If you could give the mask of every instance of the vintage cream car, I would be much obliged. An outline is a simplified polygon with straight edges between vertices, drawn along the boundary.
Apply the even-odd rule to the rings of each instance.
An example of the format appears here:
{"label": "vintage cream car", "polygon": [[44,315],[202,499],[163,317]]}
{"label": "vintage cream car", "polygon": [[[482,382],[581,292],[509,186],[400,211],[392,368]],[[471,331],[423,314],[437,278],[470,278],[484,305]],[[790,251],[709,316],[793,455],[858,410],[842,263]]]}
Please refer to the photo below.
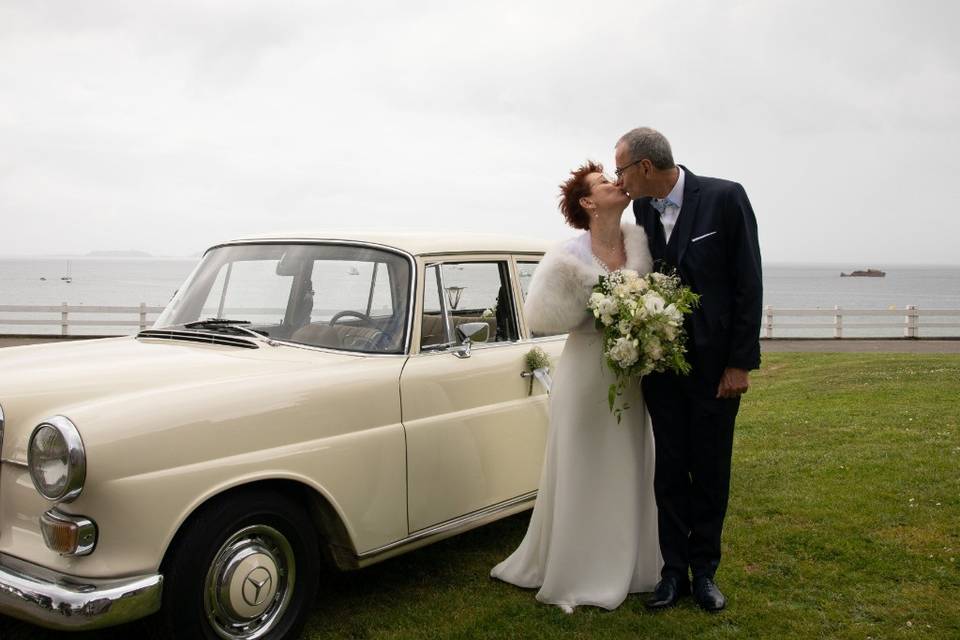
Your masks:
{"label": "vintage cream car", "polygon": [[544,246],[508,236],[348,235],[285,234],[241,239],[211,248],[154,326],[136,336],[0,349],[0,613],[57,629],[88,629],[117,624],[160,611],[158,623],[169,630],[186,629],[190,638],[278,638],[294,636],[309,611],[323,562],[341,569],[357,569],[533,506],[546,434],[546,392],[525,371],[525,355],[536,344],[557,359],[565,336],[532,336],[525,325],[521,301]]}

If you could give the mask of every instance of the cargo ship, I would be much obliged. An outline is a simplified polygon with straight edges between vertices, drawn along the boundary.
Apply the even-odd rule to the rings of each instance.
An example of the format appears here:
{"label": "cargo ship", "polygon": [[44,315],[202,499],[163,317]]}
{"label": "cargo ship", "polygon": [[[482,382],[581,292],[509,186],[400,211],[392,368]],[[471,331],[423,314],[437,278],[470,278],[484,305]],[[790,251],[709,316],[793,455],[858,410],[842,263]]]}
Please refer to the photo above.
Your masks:
{"label": "cargo ship", "polygon": [[883,271],[875,269],[869,269],[865,270],[856,270],[849,273],[845,273],[841,272],[841,277],[883,277],[887,274]]}

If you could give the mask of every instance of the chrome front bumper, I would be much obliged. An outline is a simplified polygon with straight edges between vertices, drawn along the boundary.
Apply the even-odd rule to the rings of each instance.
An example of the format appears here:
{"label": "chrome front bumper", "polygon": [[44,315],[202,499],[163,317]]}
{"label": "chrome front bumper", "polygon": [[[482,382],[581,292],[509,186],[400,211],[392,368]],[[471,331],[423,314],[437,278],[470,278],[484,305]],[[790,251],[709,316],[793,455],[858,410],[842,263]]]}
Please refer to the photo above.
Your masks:
{"label": "chrome front bumper", "polygon": [[120,624],[152,614],[160,608],[163,576],[158,574],[120,579],[81,579],[63,575],[7,555],[0,554],[0,614],[17,618],[45,627],[62,630],[94,629]]}

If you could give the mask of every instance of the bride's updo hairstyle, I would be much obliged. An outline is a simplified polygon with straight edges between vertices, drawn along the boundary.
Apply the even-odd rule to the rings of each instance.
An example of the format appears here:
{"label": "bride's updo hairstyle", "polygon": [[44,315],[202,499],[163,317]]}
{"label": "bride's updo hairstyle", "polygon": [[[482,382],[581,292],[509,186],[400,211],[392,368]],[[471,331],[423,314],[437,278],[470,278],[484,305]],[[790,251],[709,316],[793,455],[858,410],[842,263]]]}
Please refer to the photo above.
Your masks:
{"label": "bride's updo hairstyle", "polygon": [[590,215],[580,204],[580,199],[589,196],[591,192],[591,188],[586,179],[590,173],[603,173],[603,165],[588,160],[584,165],[571,172],[571,177],[560,185],[559,208],[568,225],[576,229],[586,230],[590,228]]}

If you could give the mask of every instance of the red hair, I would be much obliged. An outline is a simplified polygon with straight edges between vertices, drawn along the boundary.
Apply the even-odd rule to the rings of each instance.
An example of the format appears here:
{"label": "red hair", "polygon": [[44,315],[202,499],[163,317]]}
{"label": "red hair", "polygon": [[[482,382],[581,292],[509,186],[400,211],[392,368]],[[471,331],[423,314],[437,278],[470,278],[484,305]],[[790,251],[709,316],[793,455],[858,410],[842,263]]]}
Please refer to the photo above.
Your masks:
{"label": "red hair", "polygon": [[580,204],[580,199],[589,196],[591,192],[591,186],[587,183],[586,178],[590,173],[603,173],[603,165],[589,160],[571,173],[571,177],[560,185],[559,208],[568,225],[576,229],[588,230],[590,226],[590,215]]}

